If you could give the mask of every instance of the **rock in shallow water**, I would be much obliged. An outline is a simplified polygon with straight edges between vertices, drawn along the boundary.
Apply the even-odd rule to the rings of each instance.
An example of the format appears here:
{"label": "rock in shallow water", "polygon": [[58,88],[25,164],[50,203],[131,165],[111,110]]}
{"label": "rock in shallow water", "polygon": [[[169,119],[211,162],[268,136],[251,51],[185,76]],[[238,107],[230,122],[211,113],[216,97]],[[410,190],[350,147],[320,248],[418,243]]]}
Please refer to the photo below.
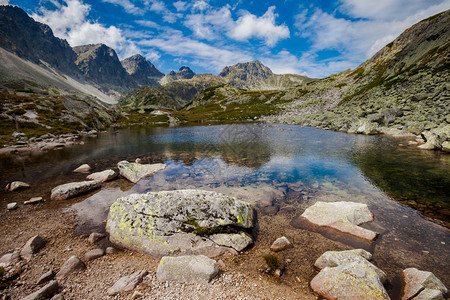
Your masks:
{"label": "rock in shallow water", "polygon": [[198,256],[188,256],[170,257],[166,256],[162,258],[158,266],[156,274],[158,280],[163,281],[194,282],[198,282],[207,283],[217,275],[220,270],[216,261],[202,255]]}
{"label": "rock in shallow water", "polygon": [[[250,204],[240,201],[228,196],[214,192],[198,190],[180,190],[141,194],[134,194],[118,199],[110,208],[106,228],[110,235],[110,241],[122,247],[128,248],[147,253],[156,257],[174,254],[202,254],[213,257],[222,254],[232,247],[239,252],[242,248],[249,243],[250,237],[240,232],[238,228],[251,228],[253,224],[253,209]],[[229,236],[226,240],[221,234],[225,227],[234,229],[238,234]],[[216,243],[212,239],[226,241],[220,244]]]}
{"label": "rock in shallow water", "polygon": [[137,183],[141,179],[148,176],[152,175],[166,168],[166,165],[161,163],[153,164],[147,164],[131,163],[127,161],[122,161],[117,164],[121,176],[134,183]]}
{"label": "rock in shallow water", "polygon": [[366,204],[350,202],[323,202],[319,201],[312,206],[306,209],[304,213],[301,216],[305,218],[310,222],[317,225],[330,227],[338,230],[342,232],[351,234],[358,237],[369,240],[374,240],[378,234],[368,229],[356,226],[374,220],[374,216],[369,210]]}
{"label": "rock in shallow water", "polygon": [[106,182],[115,178],[117,175],[114,170],[108,169],[110,170],[106,170],[99,172],[93,173],[87,176],[86,179],[88,180],[92,180],[100,182]]}
{"label": "rock in shallow water", "polygon": [[447,288],[443,284],[433,273],[419,270],[415,268],[408,268],[403,271],[403,275],[405,282],[403,293],[402,300],[407,300],[411,299],[415,300],[426,299],[444,299],[443,295],[447,294]]}
{"label": "rock in shallow water", "polygon": [[30,188],[30,185],[27,183],[19,181],[15,181],[10,183],[5,187],[6,192],[7,191],[17,191]]}
{"label": "rock in shallow water", "polygon": [[74,182],[60,185],[52,189],[51,194],[51,200],[63,200],[74,197],[100,187],[101,183],[97,181],[85,181],[81,182]]}
{"label": "rock in shallow water", "polygon": [[311,288],[317,293],[323,297],[329,299],[390,299],[383,285],[386,280],[386,276],[384,272],[366,260],[366,257],[371,257],[370,253],[360,249],[355,250],[341,251],[329,251],[325,253],[316,261],[315,265],[323,270],[311,280]]}
{"label": "rock in shallow water", "polygon": [[91,169],[91,168],[88,164],[84,164],[80,166],[74,170],[73,171],[73,172],[78,173],[89,173]]}

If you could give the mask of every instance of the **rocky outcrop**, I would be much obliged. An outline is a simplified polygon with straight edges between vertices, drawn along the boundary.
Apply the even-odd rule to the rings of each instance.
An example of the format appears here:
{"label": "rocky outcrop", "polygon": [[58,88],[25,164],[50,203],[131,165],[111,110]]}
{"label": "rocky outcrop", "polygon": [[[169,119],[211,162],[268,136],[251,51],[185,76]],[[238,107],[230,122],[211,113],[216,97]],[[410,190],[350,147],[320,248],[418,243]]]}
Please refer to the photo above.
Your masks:
{"label": "rocky outcrop", "polygon": [[121,278],[110,288],[109,288],[107,292],[110,296],[133,290],[138,284],[142,282],[144,277],[149,273],[145,270],[141,270],[134,273],[128,276],[125,276]]}
{"label": "rocky outcrop", "polygon": [[164,76],[160,81],[162,85],[164,85],[177,80],[184,79],[189,79],[194,78],[195,74],[190,68],[186,66],[181,66],[178,72],[171,71]]}
{"label": "rocky outcrop", "polygon": [[93,44],[89,45],[79,46],[73,48],[77,55],[78,56],[75,63],[87,80],[96,84],[104,91],[108,93],[110,88],[121,91],[123,93],[128,93],[132,88],[136,86],[129,77],[128,74],[120,62],[116,52],[111,48],[103,44]]}
{"label": "rocky outcrop", "polygon": [[376,238],[377,233],[367,229],[357,226],[374,220],[374,216],[369,210],[366,204],[350,202],[334,202],[328,203],[319,201],[312,206],[306,209],[304,213],[301,216],[310,222],[319,226],[325,226],[333,228],[345,233],[348,233],[355,236],[372,241]]}
{"label": "rocky outcrop", "polygon": [[274,75],[272,71],[267,67],[265,66],[258,60],[244,63],[239,63],[233,66],[227,66],[220,72],[218,76],[222,77],[226,80],[228,84],[238,87],[243,88],[249,88],[259,84],[263,81],[269,78]]}
{"label": "rocky outcrop", "polygon": [[139,86],[155,86],[159,85],[159,81],[164,75],[150,62],[146,60],[143,56],[137,54],[132,56],[121,61],[122,65],[135,83]]}
{"label": "rocky outcrop", "polygon": [[156,276],[158,280],[163,281],[193,282],[207,283],[217,275],[220,270],[216,261],[202,255],[197,256],[188,256],[170,257],[166,256],[162,258],[157,268]]}
{"label": "rocky outcrop", "polygon": [[101,183],[97,181],[85,181],[81,182],[74,182],[60,185],[52,189],[51,194],[51,200],[63,200],[74,197],[79,195],[90,191],[100,187]]}
{"label": "rocky outcrop", "polygon": [[315,266],[322,270],[315,276],[311,282],[311,288],[321,296],[327,299],[390,299],[383,285],[387,278],[384,272],[369,262],[367,259],[371,259],[371,254],[364,250],[360,249],[337,252],[331,251],[325,253],[316,261]]}
{"label": "rocky outcrop", "polygon": [[441,281],[431,272],[421,271],[415,268],[408,268],[403,271],[403,276],[405,283],[404,287],[403,292],[402,300],[406,300],[433,299],[444,299],[444,296],[448,291]]}
{"label": "rocky outcrop", "polygon": [[[110,207],[106,228],[110,235],[110,241],[119,246],[150,254],[155,257],[160,257],[168,255],[197,254],[202,254],[212,257],[231,251],[235,252],[243,249],[250,241],[249,236],[241,233],[242,231],[253,227],[253,209],[249,204],[228,196],[214,192],[198,190],[177,190],[143,194],[134,194],[120,198]],[[220,234],[236,233],[226,238]]]}
{"label": "rocky outcrop", "polygon": [[136,183],[143,178],[150,176],[166,168],[166,165],[161,163],[153,164],[147,164],[131,163],[127,161],[122,161],[117,164],[121,176],[134,183]]}
{"label": "rocky outcrop", "polygon": [[427,142],[424,144],[419,146],[418,148],[427,150],[438,149],[448,152],[450,152],[450,124],[445,126],[441,126],[437,128],[430,131],[426,131],[422,133],[422,137]]}

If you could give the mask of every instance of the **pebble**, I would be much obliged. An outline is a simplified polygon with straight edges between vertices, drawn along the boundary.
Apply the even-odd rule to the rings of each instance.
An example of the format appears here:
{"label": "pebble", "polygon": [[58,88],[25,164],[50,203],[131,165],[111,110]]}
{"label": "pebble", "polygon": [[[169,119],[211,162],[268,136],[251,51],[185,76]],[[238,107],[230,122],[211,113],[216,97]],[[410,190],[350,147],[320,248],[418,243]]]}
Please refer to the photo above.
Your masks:
{"label": "pebble", "polygon": [[89,243],[93,244],[102,239],[106,236],[105,235],[97,232],[92,232],[94,233],[91,233],[88,239]]}
{"label": "pebble", "polygon": [[35,204],[42,202],[46,202],[45,201],[42,197],[33,197],[28,200],[24,202],[24,205]]}
{"label": "pebble", "polygon": [[12,202],[12,203],[7,204],[7,209],[10,210],[14,210],[18,208],[18,204],[16,202]]}
{"label": "pebble", "polygon": [[98,258],[104,255],[105,253],[103,249],[98,248],[90,251],[85,254],[85,259],[88,261],[90,261]]}

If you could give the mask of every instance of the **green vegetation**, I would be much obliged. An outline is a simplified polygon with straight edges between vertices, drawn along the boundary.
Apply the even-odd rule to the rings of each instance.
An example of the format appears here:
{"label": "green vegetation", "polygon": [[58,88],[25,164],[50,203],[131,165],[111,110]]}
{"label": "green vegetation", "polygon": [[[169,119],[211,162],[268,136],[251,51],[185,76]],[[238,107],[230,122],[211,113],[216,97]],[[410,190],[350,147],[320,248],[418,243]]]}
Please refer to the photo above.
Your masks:
{"label": "green vegetation", "polygon": [[263,257],[265,262],[270,269],[272,274],[275,270],[283,268],[282,267],[282,263],[281,260],[277,254],[268,254]]}
{"label": "green vegetation", "polygon": [[203,227],[199,226],[199,225],[195,218],[191,217],[189,217],[187,221],[184,222],[185,224],[193,226],[195,228],[193,232],[195,234],[201,236],[208,236],[213,234],[222,233],[228,232],[228,227],[223,226],[211,227]]}

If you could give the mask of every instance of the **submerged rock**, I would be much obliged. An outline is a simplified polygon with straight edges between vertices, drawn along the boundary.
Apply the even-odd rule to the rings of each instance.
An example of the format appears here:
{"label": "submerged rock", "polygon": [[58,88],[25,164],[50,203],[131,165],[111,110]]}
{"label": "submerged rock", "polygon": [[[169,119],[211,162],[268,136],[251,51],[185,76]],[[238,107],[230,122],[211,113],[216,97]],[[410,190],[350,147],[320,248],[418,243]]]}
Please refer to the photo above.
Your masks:
{"label": "submerged rock", "polygon": [[137,183],[141,179],[148,176],[152,175],[166,168],[166,165],[161,163],[153,164],[147,164],[131,163],[127,161],[122,161],[117,164],[120,175],[133,183]]}
{"label": "submerged rock", "polygon": [[198,256],[188,256],[170,257],[166,256],[162,258],[158,266],[156,274],[158,280],[163,281],[194,282],[198,282],[207,283],[217,275],[220,270],[216,261],[202,255]]}
{"label": "submerged rock", "polygon": [[141,270],[134,273],[128,276],[125,276],[121,278],[110,288],[109,288],[107,292],[110,296],[129,291],[133,290],[138,284],[142,282],[144,277],[149,273],[145,270]]}
{"label": "submerged rock", "polygon": [[30,188],[30,185],[27,183],[19,181],[15,181],[10,183],[5,187],[6,192],[7,191],[17,191]]}
{"label": "submerged rock", "polygon": [[448,291],[441,281],[431,272],[421,271],[415,268],[408,268],[403,271],[403,275],[405,282],[405,287],[404,285],[402,300],[407,300],[412,299],[416,300],[423,299],[444,299],[443,295],[444,296]]}
{"label": "submerged rock", "polygon": [[87,176],[86,179],[88,180],[92,180],[100,182],[105,182],[113,179],[117,176],[116,172],[110,169],[109,170],[105,170],[100,172],[93,173]]}
{"label": "submerged rock", "polygon": [[315,266],[322,269],[311,281],[311,288],[317,293],[323,297],[329,299],[390,299],[383,285],[386,280],[386,276],[384,272],[369,262],[366,258],[371,257],[370,253],[360,249],[355,250],[341,251],[329,251],[325,253],[316,261]]}
{"label": "submerged rock", "polygon": [[74,182],[60,185],[52,189],[51,194],[51,200],[63,200],[74,197],[100,187],[101,183],[97,181],[85,181],[81,182]]}
{"label": "submerged rock", "polygon": [[[106,228],[110,235],[110,241],[119,246],[147,253],[156,257],[175,254],[202,254],[212,257],[220,255],[234,247],[234,251],[240,251],[251,241],[250,237],[242,233],[242,228],[251,228],[253,224],[253,210],[250,204],[240,201],[228,196],[214,192],[198,190],[179,190],[142,194],[134,194],[118,199],[110,208]],[[238,233],[225,238],[224,233],[230,231]]]}
{"label": "submerged rock", "polygon": [[372,241],[376,238],[377,233],[367,229],[357,226],[358,225],[374,220],[374,216],[369,210],[366,204],[351,202],[331,202],[331,203],[319,201],[312,206],[306,209],[304,213],[301,216],[305,218],[310,222],[317,225],[330,227],[338,230],[342,232],[351,234],[358,237]]}

